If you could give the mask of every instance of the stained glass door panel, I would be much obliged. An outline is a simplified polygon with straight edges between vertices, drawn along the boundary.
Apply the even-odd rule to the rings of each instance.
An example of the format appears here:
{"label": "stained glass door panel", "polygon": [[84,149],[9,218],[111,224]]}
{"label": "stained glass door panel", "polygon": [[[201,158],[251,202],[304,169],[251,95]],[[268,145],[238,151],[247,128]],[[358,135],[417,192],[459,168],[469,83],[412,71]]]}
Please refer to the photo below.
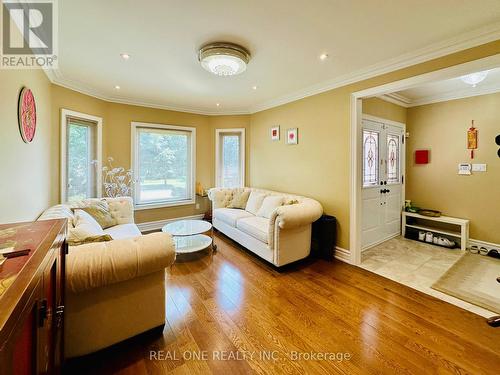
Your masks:
{"label": "stained glass door panel", "polygon": [[379,176],[379,132],[371,130],[365,129],[363,131],[363,187],[375,186],[378,184]]}
{"label": "stained glass door panel", "polygon": [[386,178],[387,184],[394,184],[400,182],[400,136],[393,134],[387,134],[387,174]]}

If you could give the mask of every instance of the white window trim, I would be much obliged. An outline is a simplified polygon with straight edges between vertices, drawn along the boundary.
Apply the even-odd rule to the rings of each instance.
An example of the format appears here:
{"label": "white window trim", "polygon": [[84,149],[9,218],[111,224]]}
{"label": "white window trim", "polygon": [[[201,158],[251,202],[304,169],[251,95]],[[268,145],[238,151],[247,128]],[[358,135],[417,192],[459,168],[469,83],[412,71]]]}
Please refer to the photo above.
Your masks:
{"label": "white window trim", "polygon": [[133,188],[134,208],[136,210],[141,210],[188,205],[195,205],[196,160],[196,127],[189,127],[173,125],[138,122],[131,122],[131,169],[137,174],[138,168],[138,164],[136,148],[137,138],[137,128],[144,128],[170,130],[178,130],[191,132],[191,171],[190,175],[191,179],[189,195],[189,199],[172,202],[159,202],[143,204],[136,204],[138,191],[137,186],[138,178],[136,174],[135,180],[136,183]]}
{"label": "white window trim", "polygon": [[245,132],[246,128],[226,128],[224,129],[216,129],[215,132],[215,179],[216,187],[222,187],[221,179],[221,175],[220,156],[220,135],[226,133],[240,133],[241,139],[242,147],[240,147],[240,166],[241,174],[240,187],[245,187],[245,178],[246,172],[245,167],[246,163],[245,159],[246,149]]}
{"label": "white window trim", "polygon": [[96,148],[97,164],[95,165],[96,171],[96,189],[98,198],[102,197],[102,133],[102,119],[103,118],[87,114],[66,109],[61,109],[61,136],[60,173],[60,202],[64,204],[67,200],[67,134],[68,118],[73,118],[96,123],[96,142],[97,140]]}

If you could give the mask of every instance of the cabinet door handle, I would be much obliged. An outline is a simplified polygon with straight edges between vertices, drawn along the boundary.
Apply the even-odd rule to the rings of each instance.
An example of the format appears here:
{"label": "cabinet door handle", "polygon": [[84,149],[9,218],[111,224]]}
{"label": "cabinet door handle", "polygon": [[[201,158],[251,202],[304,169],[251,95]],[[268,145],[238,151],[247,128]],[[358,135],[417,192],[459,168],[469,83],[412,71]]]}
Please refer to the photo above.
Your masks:
{"label": "cabinet door handle", "polygon": [[56,314],[63,314],[65,307],[64,305],[60,305],[56,307]]}
{"label": "cabinet door handle", "polygon": [[38,317],[38,321],[39,327],[43,327],[48,315],[48,303],[47,299],[44,299],[40,301],[39,313]]}
{"label": "cabinet door handle", "polygon": [[56,321],[56,327],[58,327],[58,328],[62,326],[64,311],[65,306],[63,305],[59,305],[61,306],[57,306],[55,311]]}

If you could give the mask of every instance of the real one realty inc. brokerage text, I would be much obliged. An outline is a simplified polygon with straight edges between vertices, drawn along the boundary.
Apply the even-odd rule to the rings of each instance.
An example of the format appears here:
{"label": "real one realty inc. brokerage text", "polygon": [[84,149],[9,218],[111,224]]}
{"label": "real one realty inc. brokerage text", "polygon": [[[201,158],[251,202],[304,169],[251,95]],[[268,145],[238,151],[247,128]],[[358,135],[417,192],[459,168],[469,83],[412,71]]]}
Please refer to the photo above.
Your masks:
{"label": "real one realty inc. brokerage text", "polygon": [[184,360],[205,361],[211,360],[230,361],[238,360],[243,361],[250,360],[273,361],[278,361],[284,359],[283,354],[288,359],[294,361],[332,361],[339,362],[351,360],[352,356],[350,352],[307,352],[291,351],[287,353],[283,353],[278,351],[250,351],[246,352],[234,351],[225,351],[221,350],[213,351],[202,350],[196,351],[185,351],[181,352],[175,351],[151,350],[149,353],[149,360],[170,361]]}

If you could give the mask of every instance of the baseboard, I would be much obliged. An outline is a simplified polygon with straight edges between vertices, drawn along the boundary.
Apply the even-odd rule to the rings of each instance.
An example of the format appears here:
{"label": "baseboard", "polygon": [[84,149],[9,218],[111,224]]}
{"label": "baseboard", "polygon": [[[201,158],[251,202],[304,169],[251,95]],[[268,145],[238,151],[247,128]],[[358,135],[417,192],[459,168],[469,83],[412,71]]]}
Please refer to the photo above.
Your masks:
{"label": "baseboard", "polygon": [[146,232],[155,230],[159,230],[165,225],[176,221],[183,220],[192,219],[190,220],[197,219],[202,219],[204,216],[204,214],[198,214],[200,215],[195,215],[175,218],[163,220],[148,222],[141,223],[137,223],[138,228],[142,232]]}
{"label": "baseboard", "polygon": [[475,245],[480,247],[484,247],[488,249],[488,250],[495,249],[500,249],[500,244],[493,243],[479,240],[473,239],[469,239],[468,245],[471,246],[471,245]]}
{"label": "baseboard", "polygon": [[350,263],[350,250],[349,250],[336,246],[335,251],[335,258],[344,262],[349,263]]}

